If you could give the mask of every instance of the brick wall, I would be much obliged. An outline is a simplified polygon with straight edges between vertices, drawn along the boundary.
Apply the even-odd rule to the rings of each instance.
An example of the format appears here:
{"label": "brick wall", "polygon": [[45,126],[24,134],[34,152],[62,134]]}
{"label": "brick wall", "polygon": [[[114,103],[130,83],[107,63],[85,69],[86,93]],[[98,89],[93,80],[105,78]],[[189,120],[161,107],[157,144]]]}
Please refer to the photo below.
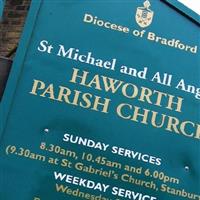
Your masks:
{"label": "brick wall", "polygon": [[30,3],[31,0],[6,0],[5,8],[4,11],[3,18],[0,24],[0,56],[5,56],[16,46],[17,46],[22,30],[24,25],[24,23]]}

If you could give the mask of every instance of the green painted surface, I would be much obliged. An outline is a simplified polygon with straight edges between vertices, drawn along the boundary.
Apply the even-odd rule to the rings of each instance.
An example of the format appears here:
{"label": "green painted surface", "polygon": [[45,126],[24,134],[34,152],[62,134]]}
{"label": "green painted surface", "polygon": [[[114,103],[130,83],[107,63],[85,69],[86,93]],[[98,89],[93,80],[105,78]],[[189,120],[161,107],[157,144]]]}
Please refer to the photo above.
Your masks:
{"label": "green painted surface", "polygon": [[0,0],[0,19],[2,17],[4,5],[4,1],[2,0]]}
{"label": "green painted surface", "polygon": [[[153,200],[179,200],[190,199],[189,195],[199,199],[200,176],[199,143],[200,139],[199,110],[199,26],[183,16],[161,1],[150,1],[151,6],[140,1],[61,1],[47,1],[33,1],[24,33],[20,45],[5,95],[1,105],[1,121],[0,176],[3,177],[0,183],[0,197],[4,200],[13,200],[17,198],[21,200],[42,200],[107,199],[116,200],[120,199]],[[63,180],[55,179],[58,173],[63,173]],[[85,139],[79,144],[74,142],[78,138]],[[65,192],[57,191],[61,186],[65,188]],[[146,118],[141,115],[137,117],[137,111],[141,114],[146,114]],[[108,89],[112,82],[115,89]],[[76,77],[76,72],[83,78]],[[80,162],[84,165],[82,170]],[[71,142],[67,139],[71,136]]]}

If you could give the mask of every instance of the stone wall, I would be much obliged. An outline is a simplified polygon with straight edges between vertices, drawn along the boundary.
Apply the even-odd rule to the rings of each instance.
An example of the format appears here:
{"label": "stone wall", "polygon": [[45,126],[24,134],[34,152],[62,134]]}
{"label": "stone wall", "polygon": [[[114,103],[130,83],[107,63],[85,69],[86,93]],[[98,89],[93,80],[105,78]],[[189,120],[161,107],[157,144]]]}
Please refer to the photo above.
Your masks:
{"label": "stone wall", "polygon": [[1,22],[0,23],[0,56],[6,56],[12,49],[16,47],[19,41],[24,24],[30,4],[31,0],[6,0],[6,2],[3,17]]}

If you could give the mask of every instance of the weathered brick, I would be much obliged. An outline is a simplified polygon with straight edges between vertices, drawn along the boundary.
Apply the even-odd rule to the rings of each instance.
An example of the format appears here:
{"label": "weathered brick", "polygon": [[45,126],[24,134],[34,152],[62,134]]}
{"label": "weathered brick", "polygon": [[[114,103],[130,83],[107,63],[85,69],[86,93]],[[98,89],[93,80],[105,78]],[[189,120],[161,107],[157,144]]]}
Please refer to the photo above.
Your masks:
{"label": "weathered brick", "polygon": [[7,16],[9,18],[18,18],[22,16],[19,12],[11,11],[13,12],[9,12]]}
{"label": "weathered brick", "polygon": [[0,55],[3,56],[7,55],[9,52],[11,50],[17,45],[24,25],[24,23],[31,0],[6,0],[6,3],[4,11],[3,19],[0,24]]}
{"label": "weathered brick", "polygon": [[10,3],[12,5],[19,5],[23,4],[23,0],[11,0]]}
{"label": "weathered brick", "polygon": [[26,10],[26,6],[20,5],[16,7],[16,10],[20,11],[19,10],[23,11]]}

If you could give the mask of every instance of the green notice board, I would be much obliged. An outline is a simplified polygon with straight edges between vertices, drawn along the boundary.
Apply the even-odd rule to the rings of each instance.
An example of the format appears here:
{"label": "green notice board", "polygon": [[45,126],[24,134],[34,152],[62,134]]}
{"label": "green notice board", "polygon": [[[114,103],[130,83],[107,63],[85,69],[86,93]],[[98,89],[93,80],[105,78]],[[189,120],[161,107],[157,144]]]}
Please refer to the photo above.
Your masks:
{"label": "green notice board", "polygon": [[38,1],[32,1],[31,8],[25,29],[1,106],[0,163],[0,199],[5,200],[72,200],[84,199],[97,200],[121,200],[125,199],[144,200],[171,200],[200,199],[200,106],[200,71],[199,40],[200,36],[198,20],[183,14],[176,8],[165,2],[156,0],[148,1],[133,0],[129,1],[74,1]]}
{"label": "green notice board", "polygon": [[0,0],[0,21],[2,16],[3,15],[4,1],[2,0]]}

